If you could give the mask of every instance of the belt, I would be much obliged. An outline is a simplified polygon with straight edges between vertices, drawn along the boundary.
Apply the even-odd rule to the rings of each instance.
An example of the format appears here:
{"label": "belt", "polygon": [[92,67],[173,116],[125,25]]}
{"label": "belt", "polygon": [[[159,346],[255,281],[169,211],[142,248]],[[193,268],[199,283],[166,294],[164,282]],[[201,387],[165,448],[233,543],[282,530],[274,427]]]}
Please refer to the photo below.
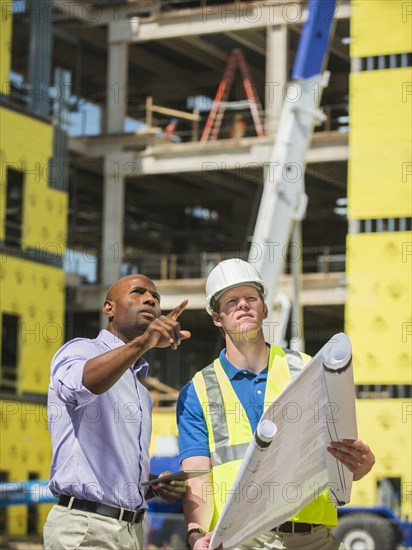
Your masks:
{"label": "belt", "polygon": [[272,529],[271,531],[283,533],[307,533],[312,532],[314,528],[318,527],[323,524],[316,524],[304,523],[294,522],[288,521]]}
{"label": "belt", "polygon": [[58,500],[58,504],[69,508],[70,509],[75,509],[98,514],[130,523],[140,523],[144,520],[145,510],[141,509],[134,510],[128,510],[123,508],[119,508],[91,501],[78,499],[67,495],[61,495]]}

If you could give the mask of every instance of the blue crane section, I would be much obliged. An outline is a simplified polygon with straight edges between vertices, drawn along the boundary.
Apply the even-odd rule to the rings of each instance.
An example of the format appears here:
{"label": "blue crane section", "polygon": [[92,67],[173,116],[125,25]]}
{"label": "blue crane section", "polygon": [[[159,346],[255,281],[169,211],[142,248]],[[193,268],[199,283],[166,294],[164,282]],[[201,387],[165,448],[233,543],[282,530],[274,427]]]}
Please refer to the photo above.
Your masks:
{"label": "blue crane section", "polygon": [[309,16],[304,26],[300,39],[292,73],[292,79],[306,79],[318,74],[322,73],[325,68],[328,50],[331,37],[333,20],[336,8],[336,0],[311,0],[308,7],[309,11]]}

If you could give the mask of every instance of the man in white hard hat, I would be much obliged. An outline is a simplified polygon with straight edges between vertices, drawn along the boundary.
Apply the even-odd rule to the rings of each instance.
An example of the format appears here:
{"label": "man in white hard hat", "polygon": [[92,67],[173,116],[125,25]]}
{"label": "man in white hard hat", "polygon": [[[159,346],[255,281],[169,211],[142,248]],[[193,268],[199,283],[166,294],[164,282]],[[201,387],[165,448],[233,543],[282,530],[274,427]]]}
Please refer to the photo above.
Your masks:
{"label": "man in white hard hat", "polygon": [[[180,393],[177,409],[180,459],[183,469],[212,469],[211,478],[206,480],[204,476],[192,479],[184,499],[184,512],[188,530],[187,547],[193,550],[206,549],[225,500],[222,488],[231,487],[243,457],[246,443],[250,441],[267,404],[274,401],[293,377],[304,368],[310,359],[308,355],[266,343],[261,326],[269,311],[264,301],[267,291],[264,283],[254,266],[240,259],[231,259],[222,262],[212,270],[206,282],[207,308],[215,325],[224,333],[226,346],[212,364],[197,373]],[[273,549],[336,550],[343,547],[328,529],[337,524],[337,513],[327,494],[323,493],[287,522],[241,545],[240,549]],[[367,474],[374,464],[374,457],[368,446],[359,440],[345,440],[341,443],[333,442],[327,450],[350,469],[356,481]],[[214,494],[205,495],[204,482],[213,482]],[[231,412],[228,414],[212,415],[210,403],[217,410]]]}

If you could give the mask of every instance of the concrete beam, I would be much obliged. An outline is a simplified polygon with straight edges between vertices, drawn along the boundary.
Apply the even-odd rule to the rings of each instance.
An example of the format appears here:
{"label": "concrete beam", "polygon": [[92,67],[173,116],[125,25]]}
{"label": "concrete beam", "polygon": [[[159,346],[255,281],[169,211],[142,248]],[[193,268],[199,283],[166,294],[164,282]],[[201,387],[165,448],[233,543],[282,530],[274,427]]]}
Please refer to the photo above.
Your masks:
{"label": "concrete beam", "polygon": [[266,139],[246,138],[239,141],[229,140],[221,140],[200,144],[199,142],[187,144],[182,148],[177,147],[173,144],[149,148],[141,154],[136,154],[142,174],[150,174],[209,171],[220,170],[233,170],[247,166],[260,166],[270,158],[271,143]]}
{"label": "concrete beam", "polygon": [[[135,156],[141,174],[151,174],[210,171],[217,170],[245,170],[265,165],[270,157],[273,145],[270,139],[246,138],[236,142],[232,140],[219,140],[215,142],[204,143],[170,144],[149,148],[144,152]],[[346,134],[332,132],[319,143],[315,134],[312,145],[307,154],[307,163],[314,163],[347,160],[349,154]]]}
{"label": "concrete beam", "polygon": [[[111,32],[116,41],[138,42],[220,33],[237,33],[242,30],[257,29],[272,25],[300,25],[306,21],[308,14],[305,1],[285,0],[280,3],[275,1],[262,3],[258,2],[254,3],[244,2],[219,6],[211,5],[193,9],[177,10],[164,13],[160,12],[161,4],[160,0],[142,0],[100,5],[96,2],[91,4],[89,0],[52,0],[53,4],[62,14],[61,22],[80,21],[91,27],[103,26],[112,23],[116,25]],[[348,19],[351,14],[350,0],[342,0],[336,8],[335,19]],[[342,47],[335,43],[336,53],[341,56],[346,55]],[[142,12],[153,14],[149,17],[139,17]]]}
{"label": "concrete beam", "polygon": [[311,146],[307,153],[306,160],[308,164],[313,163],[317,163],[337,161],[347,161],[349,157],[348,134],[337,132],[317,132],[313,137]]}
{"label": "concrete beam", "polygon": [[[146,15],[148,12],[153,14],[160,11],[161,0],[149,0],[125,1],[122,5],[118,2],[99,2],[90,3],[90,0],[52,0],[52,4],[62,12],[64,18],[64,22],[71,21],[81,21],[89,26],[100,26],[109,24],[113,22],[120,23],[126,22],[138,17],[143,11]],[[60,18],[55,17],[58,23]]]}
{"label": "concrete beam", "polygon": [[[241,140],[220,140],[205,143],[195,142],[190,142],[178,144],[167,143],[149,146],[142,153],[129,151],[132,158],[125,169],[129,176],[211,171],[228,170],[241,171],[263,167],[270,157],[273,143],[269,138],[245,138]],[[141,147],[144,139],[137,134],[136,137],[128,135],[118,135],[113,142],[105,138],[69,138],[69,150],[86,158],[92,158],[101,157],[122,148]],[[317,163],[339,161],[347,161],[349,154],[347,134],[335,132],[315,133],[307,158],[307,163]],[[151,139],[148,134],[146,140]]]}
{"label": "concrete beam", "polygon": [[[261,28],[272,25],[293,24],[301,24],[306,21],[308,14],[307,8],[302,3],[285,0],[281,4],[272,2],[258,3],[247,3],[225,4],[221,6],[208,6],[195,10],[177,10],[173,12],[161,13],[156,17],[140,21],[139,27],[133,38],[133,42],[142,42],[152,40],[159,40],[167,38],[181,38],[185,36],[194,36],[230,32],[238,32],[244,30]],[[335,14],[335,19],[346,19],[350,17],[351,10],[349,0],[343,0],[338,7]],[[129,36],[125,35],[124,39],[129,41]]]}
{"label": "concrete beam", "polygon": [[152,143],[156,136],[162,129],[153,127],[144,131],[133,134],[120,134],[77,137],[70,137],[68,141],[69,151],[75,154],[90,158],[98,158],[110,154],[113,150],[122,149],[143,149]]}
{"label": "concrete beam", "polygon": [[[346,293],[343,273],[331,273],[327,274],[317,273],[315,274],[303,274],[301,300],[302,306],[327,305],[341,305],[345,303]],[[205,306],[205,295],[204,291],[205,279],[180,279],[176,280],[155,280],[155,284],[162,297],[162,311],[170,311],[185,298],[189,298],[188,310],[203,310]],[[97,285],[84,285],[77,288],[75,301],[72,305],[72,311],[85,312],[100,311],[102,296],[107,289]],[[283,292],[292,299],[293,295],[292,276],[285,275],[280,278],[278,291]]]}

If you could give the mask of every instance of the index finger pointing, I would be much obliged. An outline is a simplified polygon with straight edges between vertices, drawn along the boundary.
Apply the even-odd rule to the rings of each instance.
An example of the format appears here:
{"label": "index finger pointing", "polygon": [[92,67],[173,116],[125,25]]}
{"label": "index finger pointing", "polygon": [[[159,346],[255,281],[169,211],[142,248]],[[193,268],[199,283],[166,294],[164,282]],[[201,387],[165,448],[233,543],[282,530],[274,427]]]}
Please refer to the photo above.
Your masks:
{"label": "index finger pointing", "polygon": [[188,299],[185,299],[183,302],[170,312],[170,313],[166,316],[171,318],[174,320],[176,320],[183,311],[187,305],[188,303]]}

